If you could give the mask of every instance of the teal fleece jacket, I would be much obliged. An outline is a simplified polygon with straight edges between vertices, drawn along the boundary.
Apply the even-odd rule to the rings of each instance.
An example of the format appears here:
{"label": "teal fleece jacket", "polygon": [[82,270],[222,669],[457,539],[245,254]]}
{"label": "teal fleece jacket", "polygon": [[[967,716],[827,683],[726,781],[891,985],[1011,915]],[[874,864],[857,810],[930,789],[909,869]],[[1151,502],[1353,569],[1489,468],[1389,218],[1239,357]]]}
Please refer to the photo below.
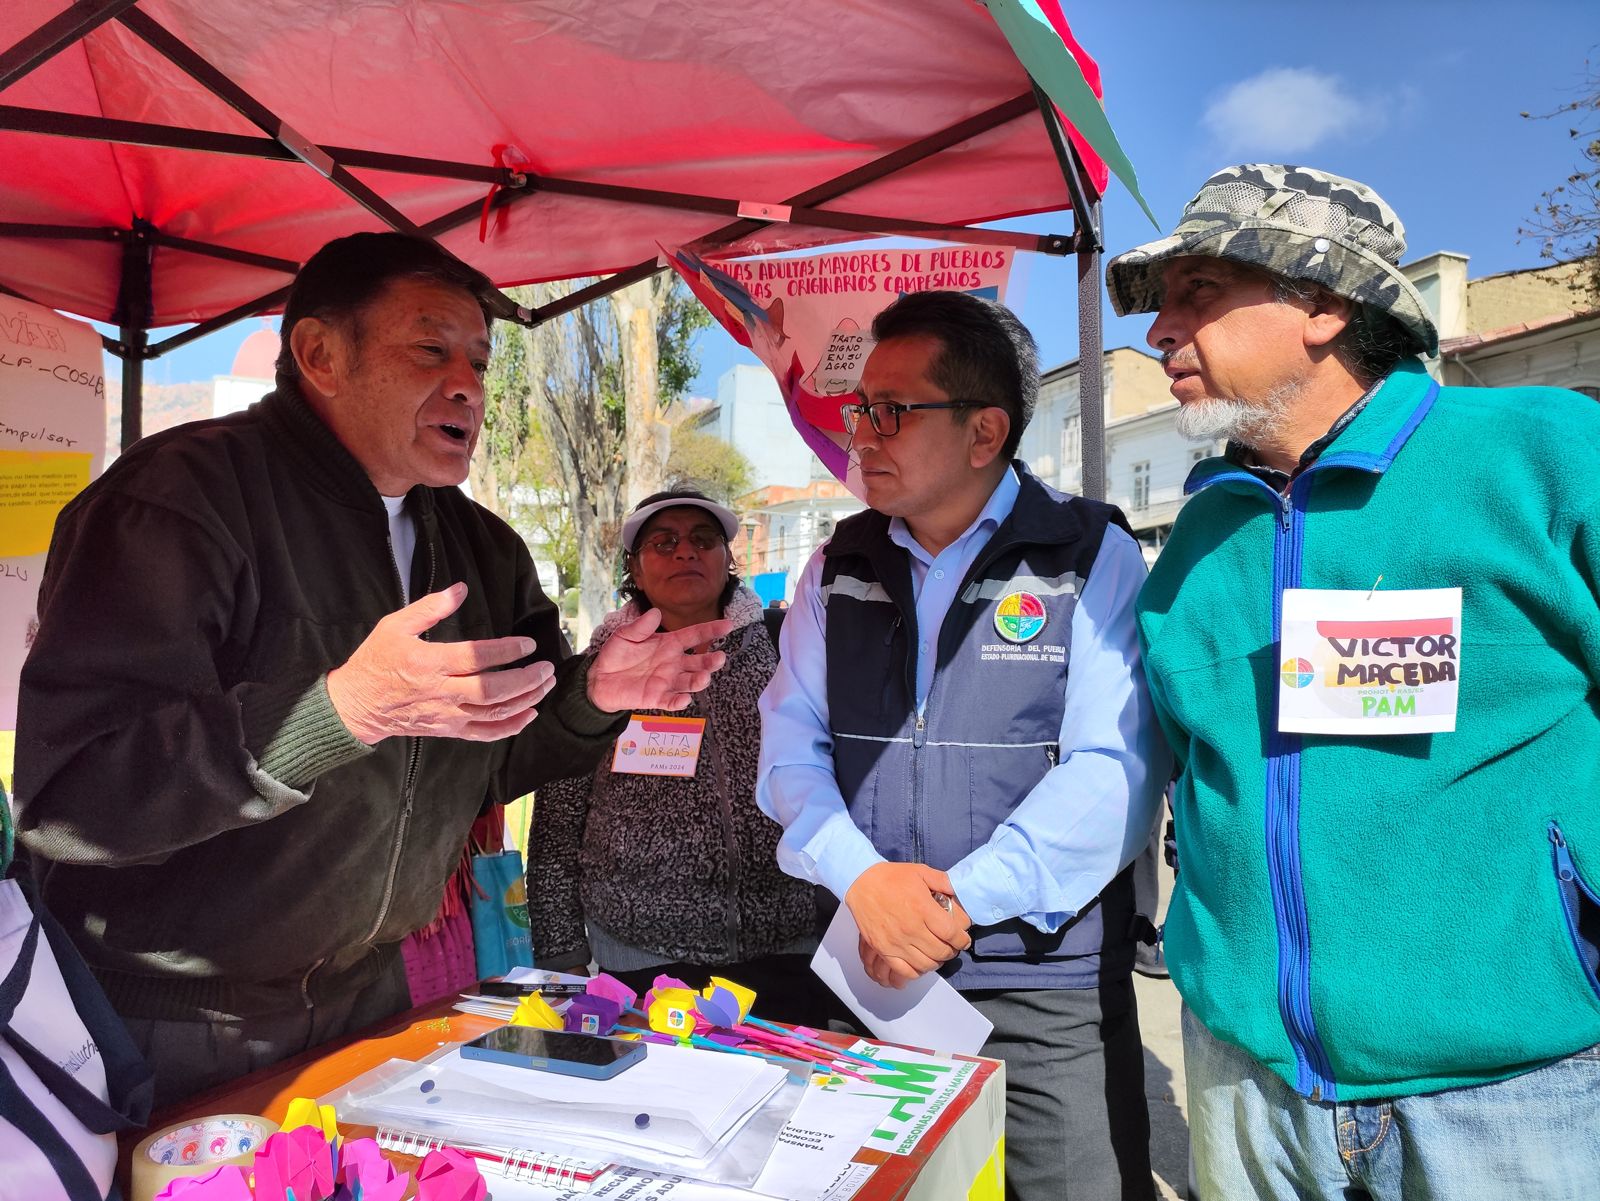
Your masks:
{"label": "teal fleece jacket", "polygon": [[[1165,932],[1171,973],[1186,1002],[1215,1036],[1243,1048],[1306,1096],[1347,1101],[1409,1095],[1500,1079],[1600,1042],[1600,990],[1580,927],[1593,935],[1600,877],[1600,403],[1561,389],[1438,388],[1416,362],[1399,367],[1284,498],[1225,458],[1198,464],[1186,487],[1192,494],[1139,599],[1139,622],[1152,695],[1180,768],[1174,791],[1180,873]],[[1285,587],[1370,590],[1381,575],[1383,589],[1463,589],[1458,722],[1454,733],[1356,737],[1276,734],[1278,589]]]}

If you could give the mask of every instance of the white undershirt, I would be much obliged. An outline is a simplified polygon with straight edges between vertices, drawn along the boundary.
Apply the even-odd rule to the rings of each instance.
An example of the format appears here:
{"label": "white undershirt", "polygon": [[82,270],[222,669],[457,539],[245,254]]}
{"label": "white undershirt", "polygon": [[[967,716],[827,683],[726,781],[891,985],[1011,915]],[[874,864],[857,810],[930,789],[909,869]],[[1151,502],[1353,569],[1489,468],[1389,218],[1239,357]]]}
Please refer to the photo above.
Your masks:
{"label": "white undershirt", "polygon": [[406,497],[390,497],[381,497],[388,514],[389,538],[394,557],[399,573],[402,592],[406,604],[410,604],[409,587],[411,567],[415,546],[415,527],[413,519],[404,510]]}

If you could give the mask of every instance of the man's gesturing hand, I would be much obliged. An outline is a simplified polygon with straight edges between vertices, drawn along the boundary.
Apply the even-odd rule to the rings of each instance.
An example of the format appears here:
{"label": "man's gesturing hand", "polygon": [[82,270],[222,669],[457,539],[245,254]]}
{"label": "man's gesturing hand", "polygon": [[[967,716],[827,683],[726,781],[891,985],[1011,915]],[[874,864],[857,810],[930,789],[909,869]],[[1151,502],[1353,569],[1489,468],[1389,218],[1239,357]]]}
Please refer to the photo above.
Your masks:
{"label": "man's gesturing hand", "polygon": [[445,590],[427,595],[382,619],[345,664],[328,673],[327,686],[335,710],[354,736],[369,745],[394,735],[440,736],[489,741],[517,734],[536,717],[536,706],[554,685],[554,667],[544,661],[513,670],[491,670],[529,655],[536,645],[531,638],[512,637],[453,643],[428,643],[420,635],[454,612],[467,595],[467,585],[458,583]]}
{"label": "man's gesturing hand", "polygon": [[887,862],[870,867],[859,876],[843,898],[861,931],[860,949],[864,966],[871,978],[882,985],[899,988],[948,960],[970,945],[963,911],[958,915],[946,911],[934,898],[933,893],[954,894],[947,874],[925,865]]}
{"label": "man's gesturing hand", "polygon": [[652,608],[630,623],[619,628],[599,650],[588,671],[588,692],[591,702],[600,710],[614,713],[641,709],[676,710],[687,707],[693,694],[705,688],[727,657],[722,652],[688,653],[693,648],[729,634],[734,625],[724,618],[669,632],[659,632],[660,611]]}

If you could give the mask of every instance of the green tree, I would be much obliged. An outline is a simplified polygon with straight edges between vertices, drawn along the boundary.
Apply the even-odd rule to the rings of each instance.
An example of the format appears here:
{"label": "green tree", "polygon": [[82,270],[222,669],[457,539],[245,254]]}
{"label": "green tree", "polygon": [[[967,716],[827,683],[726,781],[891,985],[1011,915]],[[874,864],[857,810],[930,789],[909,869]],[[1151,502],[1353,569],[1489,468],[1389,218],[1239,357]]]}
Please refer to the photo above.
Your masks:
{"label": "green tree", "polygon": [[[563,556],[576,572],[580,592],[577,639],[580,645],[610,606],[617,577],[620,528],[632,497],[661,489],[672,438],[669,412],[698,370],[692,339],[708,316],[671,274],[656,276],[530,329],[502,325],[496,330],[480,456],[486,461],[474,471],[475,494],[520,528],[537,531],[566,579]],[[588,283],[581,280],[534,285],[513,292],[521,304],[538,309]]]}
{"label": "green tree", "polygon": [[1556,119],[1569,121],[1569,137],[1576,145],[1579,162],[1562,183],[1543,193],[1532,220],[1518,231],[1520,236],[1541,239],[1541,257],[1556,262],[1574,262],[1579,266],[1569,285],[1591,306],[1600,306],[1600,69],[1592,57],[1585,62],[1584,75],[1574,99],[1545,114],[1522,113],[1523,118],[1543,120]]}
{"label": "green tree", "polygon": [[702,430],[680,426],[672,432],[670,453],[666,466],[666,480],[669,486],[695,488],[723,504],[730,504],[753,488],[753,470],[748,460],[737,448]]}

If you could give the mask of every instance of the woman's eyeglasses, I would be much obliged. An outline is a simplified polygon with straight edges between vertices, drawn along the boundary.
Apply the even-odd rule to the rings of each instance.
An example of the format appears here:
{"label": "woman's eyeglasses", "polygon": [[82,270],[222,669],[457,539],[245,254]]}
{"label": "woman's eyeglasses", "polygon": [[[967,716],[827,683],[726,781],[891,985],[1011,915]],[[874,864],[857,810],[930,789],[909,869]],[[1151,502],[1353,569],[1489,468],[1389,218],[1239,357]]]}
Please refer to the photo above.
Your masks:
{"label": "woman's eyeglasses", "polygon": [[[673,555],[683,539],[679,534],[672,532],[662,532],[640,541],[635,553],[648,549],[663,557]],[[698,551],[707,552],[721,545],[725,539],[720,533],[707,528],[696,528],[687,535],[688,543]]]}
{"label": "woman's eyeglasses", "polygon": [[863,415],[867,417],[874,431],[881,437],[895,436],[900,430],[900,416],[903,412],[922,410],[957,409],[969,407],[986,407],[983,403],[967,400],[951,400],[946,402],[901,403],[884,401],[865,403],[848,403],[841,406],[841,415],[846,431],[853,435],[856,431]]}

